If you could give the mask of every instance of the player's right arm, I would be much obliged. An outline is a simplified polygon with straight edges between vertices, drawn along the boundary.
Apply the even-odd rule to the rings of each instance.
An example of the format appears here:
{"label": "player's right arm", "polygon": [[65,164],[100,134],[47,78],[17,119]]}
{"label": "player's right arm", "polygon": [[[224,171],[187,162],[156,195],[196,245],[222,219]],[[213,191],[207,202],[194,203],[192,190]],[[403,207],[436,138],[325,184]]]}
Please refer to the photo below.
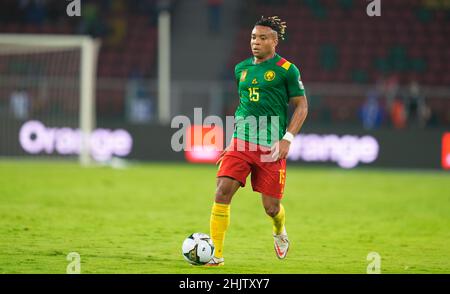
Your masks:
{"label": "player's right arm", "polygon": [[239,92],[239,84],[241,76],[242,68],[241,70],[240,64],[237,64],[235,67],[234,71],[235,75],[235,79],[238,90]]}
{"label": "player's right arm", "polygon": [[[241,63],[240,63],[236,65],[234,69],[235,80],[237,87],[239,98],[240,100],[239,84],[241,77],[242,70]],[[216,161],[216,165],[219,165],[223,158],[223,157],[229,148],[230,146],[230,144],[228,144],[219,156],[218,160]]]}

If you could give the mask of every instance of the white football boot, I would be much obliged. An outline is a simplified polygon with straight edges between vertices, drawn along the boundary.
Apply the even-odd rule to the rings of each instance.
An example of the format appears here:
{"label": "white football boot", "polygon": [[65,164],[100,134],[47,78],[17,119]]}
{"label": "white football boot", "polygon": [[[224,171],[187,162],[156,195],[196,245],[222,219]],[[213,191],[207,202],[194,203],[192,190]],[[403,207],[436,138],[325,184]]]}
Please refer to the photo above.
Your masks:
{"label": "white football boot", "polygon": [[210,267],[217,266],[223,266],[224,264],[224,258],[222,257],[223,258],[218,258],[214,256],[209,262],[204,265],[207,266],[212,266]]}
{"label": "white football boot", "polygon": [[285,228],[283,228],[283,233],[279,235],[273,234],[274,240],[274,246],[275,252],[278,258],[283,260],[286,256],[288,252],[289,246],[289,242],[287,233]]}

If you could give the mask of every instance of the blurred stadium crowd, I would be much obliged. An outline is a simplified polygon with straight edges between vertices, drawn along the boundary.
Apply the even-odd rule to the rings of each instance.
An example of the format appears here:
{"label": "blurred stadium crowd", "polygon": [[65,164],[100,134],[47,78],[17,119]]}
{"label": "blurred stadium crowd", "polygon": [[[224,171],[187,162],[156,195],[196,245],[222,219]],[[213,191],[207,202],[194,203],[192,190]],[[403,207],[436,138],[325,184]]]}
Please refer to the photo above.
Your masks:
{"label": "blurred stadium crowd", "polygon": [[[367,0],[248,0],[240,3],[238,28],[236,36],[227,36],[234,49],[229,54],[225,74],[217,78],[223,81],[233,81],[233,66],[239,61],[249,57],[249,40],[250,28],[261,15],[278,15],[288,23],[288,40],[279,46],[279,53],[299,66],[307,89],[310,103],[310,123],[362,125],[366,130],[381,127],[402,129],[412,127],[428,128],[448,126],[450,122],[450,51],[450,0],[396,0],[382,1],[382,17],[368,17],[366,13]],[[125,80],[157,79],[157,15],[160,10],[170,10],[176,18],[180,1],[160,0],[112,0],[82,1],[82,17],[68,17],[65,13],[68,2],[57,0],[3,0],[0,12],[0,33],[59,34],[88,34],[102,39],[98,68],[99,84],[97,92],[97,110],[99,114],[120,119],[125,117],[126,88],[101,88],[102,79],[115,78]],[[209,25],[213,32],[220,34],[220,10],[224,1],[200,0],[210,9]],[[231,103],[226,103],[221,114],[232,115],[238,99]],[[9,65],[0,64],[3,69]]]}

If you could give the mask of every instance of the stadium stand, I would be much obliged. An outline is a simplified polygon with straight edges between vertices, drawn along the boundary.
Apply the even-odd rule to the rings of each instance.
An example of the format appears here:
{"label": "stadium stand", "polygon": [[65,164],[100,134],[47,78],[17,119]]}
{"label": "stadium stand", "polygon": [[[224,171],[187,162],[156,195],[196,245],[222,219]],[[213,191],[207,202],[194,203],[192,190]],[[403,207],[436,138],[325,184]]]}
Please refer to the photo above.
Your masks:
{"label": "stadium stand", "polygon": [[[250,0],[242,15],[251,16],[241,19],[256,19],[262,15],[271,15],[275,12],[288,23],[288,37],[287,42],[280,44],[279,53],[298,65],[307,84],[313,82],[323,83],[374,84],[381,79],[388,79],[394,75],[400,84],[405,86],[414,81],[427,86],[448,86],[450,82],[450,28],[448,24],[450,17],[450,1],[424,1],[418,0],[406,1],[400,0],[382,1],[382,17],[369,17],[366,13],[367,1],[339,0],[323,0],[319,1],[305,0],[285,0],[281,1],[261,0]],[[320,104],[323,110],[328,109],[335,121],[344,121],[355,122],[358,118],[358,110],[364,99],[336,99],[336,97],[322,97]],[[234,52],[229,63],[230,70],[236,62],[249,57],[249,47],[241,45],[248,43],[250,22],[243,21],[236,40]],[[427,102],[441,124],[450,124],[450,99],[435,99],[428,97]]]}

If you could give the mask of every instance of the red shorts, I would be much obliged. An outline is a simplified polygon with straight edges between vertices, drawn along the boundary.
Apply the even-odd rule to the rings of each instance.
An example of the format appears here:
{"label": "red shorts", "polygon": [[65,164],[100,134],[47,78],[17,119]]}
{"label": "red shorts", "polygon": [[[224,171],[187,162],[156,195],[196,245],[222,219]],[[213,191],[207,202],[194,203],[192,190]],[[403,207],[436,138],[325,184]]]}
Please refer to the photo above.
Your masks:
{"label": "red shorts", "polygon": [[[222,177],[224,176],[232,178],[240,182],[242,187],[245,187],[247,177],[251,172],[251,182],[253,190],[275,198],[281,199],[283,196],[286,174],[286,160],[282,159],[270,162],[265,162],[270,153],[270,148],[253,144],[233,137],[233,140],[227,150],[219,161],[219,168],[217,173],[217,177]],[[238,143],[240,148],[236,148]],[[245,145],[245,149],[240,147]],[[243,149],[245,151],[239,151]]]}

